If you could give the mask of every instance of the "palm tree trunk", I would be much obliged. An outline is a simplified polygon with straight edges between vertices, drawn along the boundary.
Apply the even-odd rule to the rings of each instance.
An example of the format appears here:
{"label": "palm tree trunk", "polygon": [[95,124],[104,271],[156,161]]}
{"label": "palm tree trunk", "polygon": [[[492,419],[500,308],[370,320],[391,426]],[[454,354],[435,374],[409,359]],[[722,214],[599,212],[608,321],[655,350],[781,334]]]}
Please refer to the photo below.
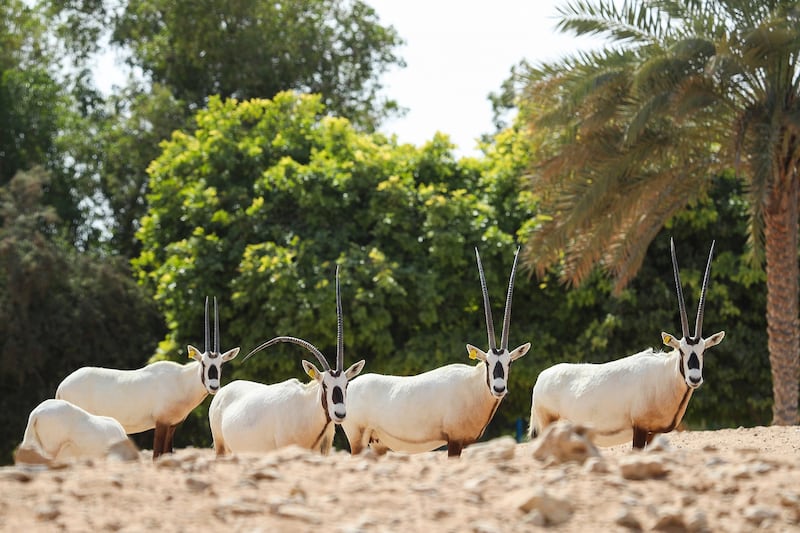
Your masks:
{"label": "palm tree trunk", "polygon": [[798,282],[800,271],[798,264],[798,176],[792,169],[787,175],[780,176],[770,192],[765,211],[765,234],[767,289],[767,315],[768,347],[773,383],[773,425],[798,425],[798,381],[800,377],[800,326],[798,316],[798,300],[800,293]]}

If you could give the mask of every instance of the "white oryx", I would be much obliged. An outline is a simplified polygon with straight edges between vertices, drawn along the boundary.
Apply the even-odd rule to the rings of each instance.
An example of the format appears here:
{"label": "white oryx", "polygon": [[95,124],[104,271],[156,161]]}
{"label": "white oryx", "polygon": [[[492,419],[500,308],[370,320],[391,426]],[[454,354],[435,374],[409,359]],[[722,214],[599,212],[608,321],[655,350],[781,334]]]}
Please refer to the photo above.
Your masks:
{"label": "white oryx", "polygon": [[57,390],[55,398],[67,400],[93,414],[113,417],[120,422],[128,434],[137,433],[154,428],[153,458],[173,451],[173,438],[176,427],[210,394],[214,394],[220,389],[221,365],[237,356],[239,347],[220,354],[219,323],[216,298],[214,298],[215,325],[213,350],[210,341],[208,307],[208,297],[205,303],[205,351],[201,352],[191,344],[187,346],[189,357],[195,360],[184,365],[170,361],[158,361],[136,370],[123,370],[94,367],[82,367],[63,379]]}
{"label": "white oryx", "polygon": [[516,253],[509,281],[500,349],[496,347],[490,304],[480,257],[476,247],[476,255],[482,290],[489,345],[489,353],[467,343],[469,358],[479,360],[478,365],[450,364],[415,376],[397,376],[374,374],[365,374],[352,381],[349,389],[347,418],[342,424],[350,444],[352,454],[358,454],[368,445],[378,454],[390,450],[414,453],[433,450],[447,444],[448,456],[460,456],[462,449],[480,438],[506,393],[510,363],[527,353],[531,345],[527,343],[509,352],[508,347],[512,295],[519,248]]}
{"label": "white oryx", "polygon": [[49,399],[41,403],[30,413],[23,440],[15,454],[15,463],[46,463],[81,458],[104,458],[112,451],[119,457],[126,460],[138,459],[138,451],[119,422],[110,417],[93,415],[65,400]]}
{"label": "white oryx", "polygon": [[222,388],[212,401],[209,411],[209,420],[217,456],[230,453],[263,452],[290,445],[296,445],[328,454],[332,444],[336,424],[341,423],[347,415],[346,404],[348,381],[359,373],[365,364],[364,359],[343,370],[343,327],[338,270],[338,266],[336,271],[337,337],[337,351],[336,368],[332,370],[323,354],[308,341],[288,336],[276,337],[258,346],[245,357],[245,361],[258,351],[280,342],[299,344],[315,355],[322,367],[322,371],[309,361],[302,360],[303,368],[313,381],[304,384],[295,378],[269,385],[245,380],[236,380]]}
{"label": "white oryx", "polygon": [[690,337],[686,311],[674,244],[671,239],[670,245],[682,327],[682,338],[662,332],[663,343],[673,348],[669,353],[657,352],[651,349],[620,359],[601,364],[558,364],[541,372],[533,388],[529,436],[533,438],[556,420],[566,419],[572,422],[590,425],[594,428],[596,444],[609,446],[632,441],[633,448],[643,448],[656,434],[670,432],[679,424],[685,412],[693,391],[702,384],[703,357],[705,350],[721,342],[724,336],[723,330],[706,339],[701,336],[706,290],[708,285],[714,246],[712,241],[699,301],[694,335]]}

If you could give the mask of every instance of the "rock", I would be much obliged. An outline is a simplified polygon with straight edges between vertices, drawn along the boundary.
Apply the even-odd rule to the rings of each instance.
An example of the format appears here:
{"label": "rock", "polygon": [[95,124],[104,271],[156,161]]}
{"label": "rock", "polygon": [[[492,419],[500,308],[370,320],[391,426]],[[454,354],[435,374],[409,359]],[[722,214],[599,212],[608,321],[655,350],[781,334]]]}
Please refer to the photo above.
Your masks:
{"label": "rock", "polygon": [[688,529],[681,513],[677,511],[665,511],[660,514],[657,519],[653,529],[658,531],[679,532],[687,531]]}
{"label": "rock", "polygon": [[629,529],[636,530],[641,530],[642,528],[641,522],[639,521],[631,510],[623,506],[619,511],[614,517],[614,521],[616,524]]}
{"label": "rock", "polygon": [[471,459],[479,460],[487,462],[501,462],[513,460],[517,444],[515,439],[509,436],[504,436],[485,443],[474,445],[468,448],[465,455]]}
{"label": "rock", "polygon": [[472,533],[502,533],[504,530],[504,528],[494,522],[486,521],[482,521],[475,523],[472,527]]}
{"label": "rock", "polygon": [[571,503],[565,499],[560,498],[549,495],[542,487],[524,492],[516,497],[517,502],[515,507],[524,513],[539,512],[547,525],[557,525],[565,522],[570,519],[573,513],[573,508]]}
{"label": "rock", "polygon": [[620,472],[623,478],[631,480],[655,479],[667,476],[668,470],[664,463],[663,458],[658,456],[651,456],[638,455],[626,457],[620,460]]}
{"label": "rock", "polygon": [[558,464],[571,461],[582,463],[590,457],[596,457],[600,455],[598,450],[592,441],[593,431],[586,426],[575,424],[565,420],[560,420],[546,428],[540,437],[536,439],[533,450],[533,457],[539,460]]}
{"label": "rock", "polygon": [[261,469],[254,471],[248,475],[248,478],[255,481],[272,480],[277,480],[282,478],[275,468],[261,468]]}
{"label": "rock", "polygon": [[35,515],[38,520],[47,521],[51,521],[57,518],[61,513],[57,507],[53,505],[45,504],[46,505],[41,505],[35,508]]}
{"label": "rock", "polygon": [[320,517],[313,511],[302,505],[290,503],[284,503],[273,508],[272,512],[281,517],[294,519],[317,525],[321,523]]}
{"label": "rock", "polygon": [[759,526],[764,522],[773,520],[780,516],[778,512],[769,508],[761,506],[751,506],[744,510],[743,517],[750,523]]}
{"label": "rock", "polygon": [[692,533],[702,533],[710,531],[706,515],[702,510],[696,509],[686,516],[685,522],[687,529]]}
{"label": "rock", "polygon": [[210,488],[211,483],[202,479],[193,476],[186,478],[186,485],[189,490],[193,492],[200,492],[205,491],[209,486]]}
{"label": "rock", "polygon": [[589,457],[584,464],[583,470],[588,473],[599,474],[606,473],[610,472],[608,466],[604,460],[600,457]]}

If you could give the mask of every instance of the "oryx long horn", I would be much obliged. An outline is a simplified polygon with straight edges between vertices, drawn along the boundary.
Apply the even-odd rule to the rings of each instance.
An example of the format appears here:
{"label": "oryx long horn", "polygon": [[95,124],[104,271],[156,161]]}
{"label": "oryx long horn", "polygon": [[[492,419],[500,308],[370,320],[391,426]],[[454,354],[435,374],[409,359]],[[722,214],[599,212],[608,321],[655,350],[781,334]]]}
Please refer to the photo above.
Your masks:
{"label": "oryx long horn", "polygon": [[704,312],[705,299],[706,291],[709,280],[715,241],[712,241],[706,268],[705,271],[697,313],[695,332],[695,338],[699,339],[702,335],[702,324]]}
{"label": "oryx long horn", "polygon": [[343,323],[340,291],[339,278],[339,267],[337,264],[335,282],[336,290],[337,320],[337,345],[336,366],[336,370],[339,371],[343,370],[343,353],[344,349],[343,338]]}
{"label": "oryx long horn", "polygon": [[329,365],[322,353],[314,346],[305,340],[294,337],[286,336],[279,336],[267,341],[251,351],[244,359],[243,362],[245,361],[257,352],[280,342],[284,342],[297,344],[305,348],[316,356],[320,363],[327,372],[331,370]]}
{"label": "oryx long horn", "polygon": [[219,321],[217,303],[217,299],[215,295],[214,300],[214,314],[215,318],[214,335],[214,353],[219,354],[220,352],[220,338]]}
{"label": "oryx long horn", "polygon": [[491,311],[490,302],[486,285],[485,277],[479,253],[476,246],[475,250],[479,272],[483,298],[485,315],[489,346],[490,350],[496,350],[496,342],[493,321]]}
{"label": "oryx long horn", "polygon": [[670,237],[670,244],[674,275],[679,306],[683,337],[688,339],[689,335],[688,322],[682,288],[676,256],[675,248],[673,239]]}
{"label": "oryx long horn", "polygon": [[206,353],[209,352],[211,343],[210,342],[210,332],[209,327],[210,329],[209,318],[209,307],[208,309],[209,301],[208,296],[206,296],[205,303],[205,324],[204,328],[205,336],[205,343],[204,350]]}
{"label": "oryx long horn", "polygon": [[515,253],[514,261],[511,272],[509,282],[506,302],[505,306],[504,319],[501,340],[501,345],[500,349],[504,351],[508,349],[508,345],[510,324],[511,314],[512,298],[518,255],[521,247],[518,247]]}

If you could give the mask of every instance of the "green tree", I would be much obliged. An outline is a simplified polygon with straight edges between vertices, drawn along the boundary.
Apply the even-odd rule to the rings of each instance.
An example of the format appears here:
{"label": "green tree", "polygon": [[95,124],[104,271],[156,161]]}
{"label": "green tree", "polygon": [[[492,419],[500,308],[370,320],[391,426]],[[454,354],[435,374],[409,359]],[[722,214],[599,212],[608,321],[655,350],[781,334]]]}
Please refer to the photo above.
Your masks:
{"label": "green tree", "polygon": [[199,108],[204,106],[209,94],[241,99],[270,98],[284,89],[322,94],[328,111],[347,117],[368,129],[373,129],[388,112],[396,111],[396,103],[380,99],[380,75],[393,65],[403,65],[393,50],[402,43],[393,28],[381,26],[374,10],[361,1],[347,2],[340,0],[293,0],[288,2],[208,0],[128,0],[121,15],[115,22],[112,41],[132,50],[131,63],[144,71],[153,82],[169,87],[175,97]]}
{"label": "green tree", "polygon": [[52,177],[44,193],[45,202],[55,207],[59,217],[73,239],[77,239],[85,218],[80,205],[84,185],[76,182],[74,174],[70,172],[60,143],[64,132],[70,128],[75,115],[74,100],[67,83],[54,75],[61,57],[50,44],[47,38],[47,26],[41,12],[21,0],[11,0],[0,5],[0,185],[7,184],[18,172],[28,170],[38,165],[47,169]]}
{"label": "green tree", "polygon": [[78,254],[60,234],[60,222],[53,208],[42,203],[49,176],[40,167],[29,172],[18,173],[6,186],[0,188],[0,386],[4,392],[4,408],[0,414],[0,464],[10,463],[12,450],[21,440],[29,412],[44,399],[53,397],[57,385],[68,373],[81,366],[94,365],[134,368],[142,365],[153,351],[164,327],[155,307],[131,278],[130,272],[112,258]]}
{"label": "green tree", "polygon": [[541,134],[542,156],[530,186],[542,199],[541,210],[551,218],[530,234],[527,261],[542,272],[549,266],[561,264],[563,278],[575,284],[586,279],[598,263],[615,278],[618,292],[640,268],[651,242],[669,219],[707,196],[714,175],[735,167],[747,182],[749,213],[749,242],[753,258],[766,257],[766,310],[773,389],[773,424],[798,423],[798,378],[800,350],[800,330],[798,323],[798,158],[800,154],[798,82],[800,42],[797,2],[728,0],[720,1],[646,1],[622,4],[603,0],[594,2],[573,2],[560,9],[560,29],[582,35],[599,33],[611,39],[610,47],[529,70],[521,98],[524,112]]}
{"label": "green tree", "polygon": [[[116,252],[129,258],[138,255],[140,248],[134,237],[146,209],[145,198],[148,188],[147,164],[160,152],[159,145],[174,130],[188,129],[195,111],[204,107],[211,94],[241,99],[270,98],[284,89],[321,93],[328,111],[347,117],[366,131],[373,130],[384,117],[400,112],[397,104],[382,97],[380,77],[390,66],[404,66],[394,50],[402,43],[392,26],[382,26],[375,12],[364,3],[335,0],[293,0],[288,2],[191,0],[40,0],[57,41],[69,52],[71,61],[83,67],[106,39],[125,58],[131,73],[137,73],[126,87],[105,99],[84,98],[83,121],[66,143],[76,175],[97,188],[85,191],[83,205],[90,205]],[[99,225],[85,225],[90,230]]]}

